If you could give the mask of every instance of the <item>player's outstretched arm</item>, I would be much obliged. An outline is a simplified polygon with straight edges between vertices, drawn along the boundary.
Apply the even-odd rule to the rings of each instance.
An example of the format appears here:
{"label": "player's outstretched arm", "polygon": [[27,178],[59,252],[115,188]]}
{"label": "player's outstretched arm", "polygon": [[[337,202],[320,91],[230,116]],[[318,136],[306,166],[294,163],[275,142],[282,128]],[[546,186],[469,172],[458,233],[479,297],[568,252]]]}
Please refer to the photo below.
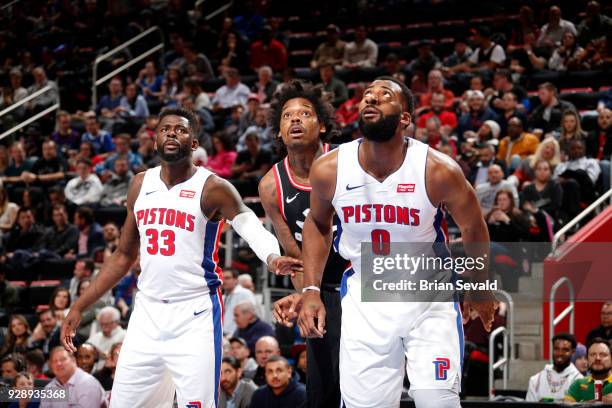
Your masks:
{"label": "player's outstretched arm", "polygon": [[[449,211],[460,230],[464,247],[467,255],[473,258],[483,257],[485,267],[480,270],[473,269],[472,282],[484,282],[488,276],[489,240],[488,230],[480,211],[480,206],[474,190],[466,179],[458,164],[444,154],[430,149],[427,164],[427,189],[431,200],[434,205],[444,204]],[[475,291],[467,291],[464,303],[464,319],[468,317],[470,309],[476,310],[480,316],[487,331],[490,331],[498,304],[493,294],[488,291],[479,291],[476,295]]]}
{"label": "player's outstretched arm", "polygon": [[270,271],[279,274],[292,274],[302,270],[302,262],[298,259],[280,255],[280,248],[276,239],[270,232],[265,229],[257,217],[249,208],[245,206],[238,192],[232,184],[227,181],[216,176],[212,175],[206,181],[203,192],[201,205],[203,213],[208,219],[215,220],[223,218],[230,220],[233,227],[240,236],[245,239],[258,258],[267,264]]}
{"label": "player's outstretched arm", "polygon": [[[277,187],[273,171],[271,169],[261,180],[258,187],[259,191],[259,196],[266,214],[272,221],[276,236],[286,255],[297,259],[301,259],[301,251],[287,223],[281,214],[277,196]],[[296,290],[300,294],[303,287],[303,274],[299,272],[290,278]]]}
{"label": "player's outstretched arm", "polygon": [[[307,290],[310,287],[320,287],[324,269],[332,239],[332,228],[334,209],[332,203],[335,187],[337,167],[337,150],[321,157],[314,162],[310,174],[310,180],[312,188],[310,196],[310,211],[304,224],[303,233],[302,253],[304,261],[304,286]],[[312,289],[304,291],[298,322],[302,336],[307,337],[320,337],[324,336],[325,318],[325,309],[320,297],[320,291]]]}
{"label": "player's outstretched arm", "polygon": [[103,265],[101,271],[93,280],[90,286],[77,300],[71,307],[69,312],[62,325],[60,340],[67,351],[76,352],[72,339],[80,322],[82,311],[92,305],[109,290],[116,285],[127,272],[137,258],[139,246],[139,235],[133,211],[134,204],[141,188],[144,172],[136,175],[128,191],[127,208],[127,217],[124,224],[117,249]]}

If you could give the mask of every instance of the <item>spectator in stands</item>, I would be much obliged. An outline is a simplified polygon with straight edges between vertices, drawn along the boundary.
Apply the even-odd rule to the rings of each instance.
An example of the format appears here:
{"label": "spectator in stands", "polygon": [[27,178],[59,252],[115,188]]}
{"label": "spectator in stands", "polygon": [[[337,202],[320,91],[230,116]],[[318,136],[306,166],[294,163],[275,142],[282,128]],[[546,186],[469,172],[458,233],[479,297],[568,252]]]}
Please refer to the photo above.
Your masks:
{"label": "spectator in stands", "polygon": [[[77,330],[77,332],[81,337],[85,339],[90,337],[92,330],[92,328],[96,320],[96,315],[98,312],[100,310],[108,304],[103,297],[92,305],[83,311],[80,324]],[[85,278],[80,281],[77,290],[77,300],[91,284],[91,278]],[[110,296],[110,293],[107,294]]]}
{"label": "spectator in stands", "polygon": [[612,340],[612,302],[605,302],[602,306],[600,317],[601,325],[594,329],[589,332],[586,339],[587,345],[595,338],[602,338],[609,341]]}
{"label": "spectator in stands", "polygon": [[[104,390],[98,381],[90,374],[77,367],[74,355],[65,350],[63,347],[56,347],[51,351],[49,363],[50,368],[55,377],[50,383],[45,386],[45,390],[51,390],[68,389],[68,404],[76,406],[89,407],[100,407],[104,406]],[[48,400],[42,400],[40,408],[54,407],[55,403]]]}
{"label": "spectator in stands", "polygon": [[[564,31],[561,43],[554,51],[547,64],[549,69],[555,71],[565,71],[579,68],[578,56],[583,52],[583,48],[578,45],[578,41],[575,33],[571,31]],[[542,65],[544,65],[545,59],[541,57],[542,61]]]}
{"label": "spectator in stands", "polygon": [[117,248],[119,243],[120,233],[119,228],[116,223],[112,221],[108,221],[103,227],[103,236],[105,244],[104,251],[104,262]]}
{"label": "spectator in stands", "polygon": [[78,159],[76,167],[76,172],[77,176],[71,179],[66,185],[64,191],[66,198],[76,205],[87,205],[98,204],[102,194],[103,186],[96,174],[92,172],[92,162],[88,159]]}
{"label": "spectator in stands", "polygon": [[85,119],[85,131],[81,137],[81,144],[90,143],[95,155],[102,155],[104,157],[111,153],[115,148],[111,135],[108,131],[100,129],[100,124],[94,112],[86,114]]}
{"label": "spectator in stands", "polygon": [[[48,357],[50,351],[55,347],[60,346],[60,326],[53,311],[48,309],[39,313],[39,324],[35,327],[29,340],[30,346],[33,349],[41,349],[45,356]],[[82,343],[80,336],[75,336],[79,345]]]}
{"label": "spectator in stands", "polygon": [[537,147],[535,154],[523,160],[520,167],[515,171],[513,175],[508,178],[521,189],[535,179],[536,175],[535,176],[536,165],[538,161],[543,160],[548,161],[551,173],[560,162],[560,152],[559,143],[553,137],[547,137]]}
{"label": "spectator in stands", "polygon": [[571,103],[558,99],[557,94],[557,89],[554,84],[548,82],[538,85],[538,96],[541,104],[535,109],[531,115],[529,124],[531,129],[540,129],[544,134],[560,128],[562,114],[565,110],[570,109],[576,110],[574,106]]}
{"label": "spectator in stands", "polygon": [[497,121],[498,118],[496,113],[490,108],[486,106],[484,94],[480,91],[468,91],[467,95],[468,99],[468,112],[464,113],[459,119],[457,127],[457,132],[459,136],[459,140],[462,141],[464,137],[464,133],[467,131],[471,131],[476,132],[486,120],[492,120]]}
{"label": "spectator in stands", "polygon": [[244,288],[251,291],[251,292],[255,293],[255,287],[252,276],[251,275],[247,273],[243,273],[238,276],[238,283]]}
{"label": "spectator in stands", "polygon": [[601,338],[594,338],[588,346],[587,351],[590,376],[577,379],[571,384],[565,397],[565,402],[589,402],[595,400],[595,381],[603,381],[602,392],[602,399],[603,404],[608,404],[612,403],[612,351],[609,341]]}
{"label": "spectator in stands", "polygon": [[258,367],[258,365],[254,358],[250,356],[250,350],[245,340],[239,337],[232,337],[229,339],[230,345],[230,353],[240,364],[241,369],[244,377],[252,379],[254,377]]}
{"label": "spectator in stands", "polygon": [[105,129],[110,130],[115,121],[118,117],[118,114],[121,112],[120,103],[123,96],[123,87],[121,79],[116,77],[111,80],[108,87],[109,90],[109,94],[102,96],[96,108],[96,114],[102,117],[102,121],[104,124]]}
{"label": "spectator in stands", "polygon": [[27,351],[28,345],[28,340],[31,334],[30,325],[23,315],[17,314],[10,317],[8,321],[8,326],[3,345],[0,351],[0,358],[12,353],[19,353],[23,354]]}
{"label": "spectator in stands", "polygon": [[578,342],[576,350],[572,356],[572,362],[576,367],[580,373],[585,377],[588,373],[588,363],[586,346]]}
{"label": "spectator in stands", "polygon": [[456,35],[454,43],[454,52],[443,60],[443,66],[441,70],[445,77],[451,76],[457,72],[461,72],[464,68],[473,52],[473,51],[469,46],[465,38],[461,35]]}
{"label": "spectator in stands", "polygon": [[45,363],[45,357],[43,353],[40,349],[34,349],[29,351],[25,355],[26,367],[26,371],[32,375],[34,379],[46,379],[48,378],[43,371]]}
{"label": "spectator in stands", "polygon": [[178,65],[182,71],[186,79],[198,82],[206,81],[214,78],[215,76],[210,62],[206,55],[197,51],[192,43],[184,43],[182,58],[177,61],[176,60],[170,65]]}
{"label": "spectator in stands", "polygon": [[585,143],[581,140],[571,140],[569,143],[568,161],[560,163],[555,169],[554,173],[555,177],[576,178],[576,174],[565,174],[569,171],[570,172],[583,171],[588,175],[588,179],[579,178],[577,181],[581,182],[590,180],[593,189],[601,172],[600,166],[596,159],[586,158]]}
{"label": "spectator in stands", "polygon": [[607,37],[612,30],[612,18],[609,17],[601,13],[601,5],[596,1],[589,1],[587,5],[585,18],[581,21],[577,28],[578,37],[580,44],[585,45],[592,41],[600,40]]}
{"label": "spectator in stands", "polygon": [[125,157],[118,157],[114,163],[114,171],[110,178],[104,184],[102,193],[100,199],[100,206],[105,207],[118,206],[122,207],[126,204],[129,186],[133,177],[133,174],[130,170],[127,158]]}
{"label": "spectator in stands", "polygon": [[125,95],[121,97],[119,108],[120,106],[120,114],[123,119],[131,121],[139,126],[144,123],[145,118],[149,116],[149,109],[147,104],[145,98],[137,93],[136,84],[132,83],[125,86]]}
{"label": "spectator in stands", "polygon": [[143,170],[155,167],[161,164],[161,159],[155,147],[155,139],[149,135],[146,131],[140,131],[138,138],[139,141],[137,153],[142,158],[143,166]]}
{"label": "spectator in stands", "polygon": [[237,32],[229,32],[226,37],[224,42],[221,44],[220,61],[218,68],[218,71],[220,75],[224,76],[227,70],[234,69],[244,72],[248,67],[247,51],[245,49],[244,43]]}
{"label": "spectator in stands", "polygon": [[528,123],[528,118],[526,114],[519,109],[519,101],[518,97],[515,93],[510,91],[511,92],[505,92],[501,100],[502,112],[497,121],[500,127],[500,135],[507,135],[508,129],[508,121],[513,117],[518,117],[524,125]]}
{"label": "spectator in stands", "polygon": [[[554,219],[557,219],[558,212],[563,202],[563,191],[560,185],[556,180],[552,179],[552,169],[551,162],[542,158],[535,161],[534,169],[535,177],[532,182],[524,187],[521,194],[522,208],[526,211],[533,214],[543,211]],[[538,155],[534,155],[534,158]]]}
{"label": "spectator in stands", "polygon": [[1,374],[2,374],[1,378],[6,379],[11,381],[14,380],[18,373],[25,369],[25,363],[22,358],[20,354],[9,354],[0,360]]}
{"label": "spectator in stands", "polygon": [[311,69],[317,69],[325,65],[329,65],[333,66],[342,64],[346,43],[339,39],[340,35],[340,28],[334,24],[329,24],[326,29],[326,41],[318,46],[314,53],[313,58],[310,64]]}
{"label": "spectator in stands", "polygon": [[337,121],[339,126],[343,128],[350,125],[356,124],[359,118],[359,113],[358,109],[366,86],[364,83],[358,83],[353,89],[353,97],[349,99],[340,105],[336,112]]}
{"label": "spectator in stands", "polygon": [[286,359],[280,356],[272,356],[267,361],[265,367],[266,385],[259,388],[253,394],[250,408],[263,408],[273,406],[300,406],[306,402],[306,387],[291,376],[293,372],[292,368]]}
{"label": "spectator in stands", "polygon": [[598,126],[592,133],[588,135],[587,144],[587,148],[588,156],[599,160],[603,160],[612,156],[612,109],[606,108],[602,108],[599,112],[597,122]]}
{"label": "spectator in stands", "polygon": [[16,225],[9,233],[4,243],[4,247],[8,259],[12,257],[14,252],[18,250],[25,251],[32,253],[39,251],[42,247],[45,231],[43,226],[37,223],[32,209],[22,207],[18,210],[17,221]]}
{"label": "spectator in stands", "polygon": [[441,123],[438,117],[433,116],[426,120],[425,129],[417,129],[415,136],[420,140],[428,144],[431,148],[438,149],[442,143],[448,143],[447,134],[443,134],[441,130]]}
{"label": "spectator in stands", "polygon": [[77,348],[76,357],[77,366],[81,369],[87,373],[92,374],[94,373],[94,368],[98,360],[98,352],[96,348],[92,345],[88,343],[83,343]]}
{"label": "spectator in stands", "polygon": [[[251,91],[257,95],[259,102],[268,103],[271,101],[275,91],[279,84],[272,76],[273,74],[272,67],[264,65],[257,69],[258,81],[252,86]],[[250,95],[249,100],[250,102],[252,98]]]}
{"label": "spectator in stands", "polygon": [[482,72],[486,74],[494,71],[505,63],[506,57],[504,50],[502,46],[492,41],[491,36],[491,29],[486,26],[482,26],[477,29],[476,42],[478,46],[468,59],[467,63],[463,65],[463,67],[458,69],[458,71],[470,72],[477,71]]}
{"label": "spectator in stands", "polygon": [[489,166],[496,165],[501,168],[503,173],[505,173],[506,167],[505,163],[495,157],[495,147],[487,142],[478,146],[478,160],[475,165],[471,170],[468,179],[476,189],[479,185],[487,183],[488,177]]}
{"label": "spectator in stands", "polygon": [[545,401],[546,402],[561,402],[573,382],[583,376],[577,369],[571,361],[572,354],[575,352],[577,343],[575,337],[568,333],[561,333],[554,336],[552,340],[553,356],[553,363],[545,365],[544,369],[530,378],[526,399],[526,401],[535,402]]}
{"label": "spectator in stands", "polygon": [[0,237],[5,233],[9,232],[13,227],[17,218],[19,207],[16,203],[11,202],[7,192],[0,181]]}
{"label": "spectator in stands", "polygon": [[548,14],[548,23],[541,28],[540,35],[535,46],[551,49],[555,47],[561,43],[563,35],[566,31],[571,31],[575,36],[577,33],[576,29],[573,23],[567,20],[561,19],[561,10],[558,6],[554,5],[550,7]]}
{"label": "spectator in stands", "polygon": [[38,408],[40,403],[32,401],[33,398],[28,397],[28,392],[34,391],[34,378],[31,374],[27,372],[21,371],[15,376],[14,383],[14,389],[26,392],[25,397],[19,399],[19,401],[8,404],[8,408]]}
{"label": "spectator in stands", "polygon": [[32,166],[32,162],[26,159],[26,152],[23,143],[19,142],[16,142],[11,145],[10,152],[11,159],[10,164],[5,171],[4,176],[0,178],[6,188],[9,188],[11,184],[19,183],[23,183],[22,174],[27,171],[29,172]]}
{"label": "spectator in stands", "polygon": [[123,342],[119,342],[112,345],[109,355],[107,359],[103,368],[93,375],[100,383],[105,391],[111,391],[113,384],[115,376],[117,365],[118,360],[122,346]]}
{"label": "spectator in stands", "polygon": [[230,68],[225,71],[224,76],[226,84],[220,87],[215,93],[212,100],[213,108],[214,111],[218,111],[222,109],[227,109],[237,105],[244,107],[246,106],[247,100],[250,93],[249,88],[240,81],[240,76],[238,70]]}
{"label": "spectator in stands", "polygon": [[506,50],[511,53],[516,50],[519,50],[527,44],[535,44],[535,42],[539,36],[539,28],[536,23],[533,9],[530,6],[524,5],[519,8],[519,17],[514,26],[509,40],[509,44]]}
{"label": "spectator in stands", "polygon": [[87,279],[92,277],[94,273],[95,267],[94,260],[87,258],[81,258],[76,261],[74,265],[73,277],[69,281],[68,285],[70,296],[72,302],[76,301],[78,294],[78,287],[83,280],[83,279]]}
{"label": "spectator in stands", "polygon": [[319,66],[319,75],[325,92],[331,97],[332,104],[337,108],[348,99],[348,91],[345,83],[336,77],[335,74],[334,65],[329,64]]}
{"label": "spectator in stands", "polygon": [[[446,96],[442,93],[433,93],[429,102],[430,106],[430,110],[419,117],[417,123],[417,129],[424,128],[426,123],[430,118],[434,117],[438,118],[443,128],[442,132],[448,136],[457,126],[457,117],[454,112],[445,110],[446,102]],[[433,70],[430,74],[434,72],[437,70]]]}
{"label": "spectator in stands", "polygon": [[495,197],[494,206],[485,216],[491,241],[498,242],[517,242],[525,240],[528,236],[529,220],[521,210],[515,205],[515,196],[516,190],[505,189],[501,189],[496,192]]}
{"label": "spectator in stands", "polygon": [[535,153],[539,143],[539,139],[535,135],[525,132],[523,123],[519,117],[513,117],[508,120],[508,135],[500,140],[497,158],[506,162],[510,172],[514,172],[520,165],[522,160]]}
{"label": "spectator in stands", "polygon": [[227,334],[233,334],[236,330],[237,326],[234,320],[234,310],[236,306],[245,302],[249,302],[256,306],[256,301],[252,292],[242,287],[237,281],[238,273],[235,269],[228,269],[223,271],[223,302],[225,311],[224,314],[224,332]]}
{"label": "spectator in stands", "polygon": [[239,152],[232,170],[233,183],[243,196],[257,195],[257,185],[260,179],[270,168],[272,164],[272,155],[268,150],[261,147],[261,143],[257,133],[248,133],[245,138],[246,150]]}
{"label": "spectator in stands", "polygon": [[[496,121],[492,120],[486,120],[481,126],[476,133],[476,138],[479,143],[486,143],[495,146],[499,146],[499,140],[501,129],[499,125]],[[466,134],[471,134],[471,132],[466,132]]]}
{"label": "spectator in stands", "polygon": [[32,70],[32,75],[34,78],[34,83],[28,89],[28,94],[31,95],[49,85],[50,89],[32,100],[27,105],[29,109],[35,112],[39,112],[52,105],[59,102],[59,91],[56,83],[48,79],[45,70],[41,67],[37,67]]}
{"label": "spectator in stands", "polygon": [[[23,76],[22,72],[19,68],[15,67],[9,71],[9,75],[10,85],[7,90],[10,95],[2,95],[2,100],[6,96],[10,96],[10,100],[11,104],[15,103],[28,96],[28,91],[22,86],[22,82]],[[18,117],[22,116],[24,109],[22,108],[18,108],[16,109],[21,112],[16,116]]]}
{"label": "spectator in stands", "polygon": [[498,165],[493,164],[488,167],[488,182],[480,184],[476,187],[476,192],[483,214],[487,213],[494,207],[496,199],[496,195],[499,190],[504,189],[511,190],[515,206],[518,206],[518,193],[515,186],[509,181],[504,179],[503,169]]}
{"label": "spectator in stands", "polygon": [[159,98],[161,94],[161,88],[163,81],[163,76],[157,74],[157,70],[154,61],[148,61],[143,69],[139,73],[138,77],[135,82],[137,83],[146,100],[151,108]]}
{"label": "spectator in stands", "polygon": [[263,66],[270,66],[275,72],[280,72],[287,67],[287,51],[284,44],[274,38],[272,34],[271,26],[267,25],[259,32],[260,40],[252,42],[250,49],[250,66],[252,70],[256,71]]}
{"label": "spectator in stands", "polygon": [[355,40],[345,45],[343,58],[342,67],[348,69],[368,68],[376,66],[378,55],[378,45],[372,40],[367,38],[367,30],[365,26],[361,25],[355,28]]}
{"label": "spectator in stands", "polygon": [[402,70],[403,67],[399,58],[397,54],[393,53],[389,53],[385,58],[382,68],[384,69],[384,74],[388,76],[392,77],[396,79],[402,83],[405,83],[406,77]]}
{"label": "spectator in stands", "polygon": [[[212,154],[208,159],[205,167],[221,177],[226,178],[230,178],[232,174],[232,169],[238,153],[232,148],[231,143],[227,138],[223,137],[221,133],[218,133],[212,136],[212,146],[213,144]],[[224,323],[227,325],[227,318]]]}
{"label": "spectator in stands", "polygon": [[70,149],[78,150],[81,138],[76,130],[71,128],[71,116],[67,111],[61,110],[56,115],[56,130],[51,134],[51,138],[56,144],[60,150],[61,153],[65,155]]}
{"label": "spectator in stands", "polygon": [[6,271],[4,265],[0,264],[0,308],[10,309],[14,307],[18,303],[19,299],[19,293],[15,287],[5,280],[5,275]]}
{"label": "spectator in stands", "polygon": [[258,388],[249,378],[242,378],[242,369],[240,363],[236,358],[229,356],[225,356],[222,360],[221,370],[219,399],[218,404],[218,408],[226,408],[230,407],[241,408],[249,408],[253,392]]}
{"label": "spectator in stands", "polygon": [[163,106],[169,107],[173,107],[177,105],[178,97],[181,93],[183,80],[180,69],[177,65],[172,65],[167,68],[165,77],[162,84],[160,95],[160,101]]}
{"label": "spectator in stands", "polygon": [[142,158],[138,154],[131,151],[130,148],[130,144],[131,138],[129,134],[118,134],[115,139],[115,152],[106,158],[103,162],[96,165],[95,170],[100,177],[102,181],[106,181],[111,176],[115,166],[115,162],[119,157],[127,159],[129,169],[133,172],[137,172],[142,165]]}
{"label": "spectator in stands", "polygon": [[528,99],[527,91],[523,88],[513,83],[512,80],[511,71],[507,69],[497,69],[493,76],[493,88],[484,93],[491,96],[491,106],[498,112],[504,112],[506,107],[502,97],[507,93],[511,92],[515,95],[522,105]]}
{"label": "spectator in stands", "polygon": [[120,314],[118,310],[110,305],[101,309],[98,313],[97,320],[101,331],[91,336],[91,337],[86,341],[96,347],[100,354],[100,359],[105,361],[108,357],[113,344],[124,341],[126,331],[119,324],[120,318]]}
{"label": "spectator in stands", "polygon": [[562,155],[562,159],[566,159],[569,151],[569,142],[572,140],[577,140],[586,141],[587,135],[582,129],[580,119],[580,115],[576,111],[569,109],[564,111],[562,115],[560,132],[553,132],[553,136],[558,140]]}
{"label": "spectator in stands", "polygon": [[82,206],[76,209],[74,217],[74,224],[79,230],[79,238],[76,253],[77,256],[92,256],[96,249],[104,247],[104,243],[102,229],[98,223],[94,221],[94,217],[93,210],[88,207]]}
{"label": "spectator in stands", "polygon": [[267,122],[268,110],[267,108],[260,106],[255,113],[254,123],[248,127],[240,137],[237,142],[236,149],[239,152],[246,150],[246,136],[251,133],[257,134],[260,142],[263,149],[271,150],[274,137],[270,133]]}
{"label": "spectator in stands", "polygon": [[280,356],[280,349],[278,341],[273,336],[264,336],[258,340],[255,346],[255,359],[257,363],[257,369],[252,378],[256,385],[261,386],[265,384],[265,366],[268,360],[273,356]]}
{"label": "spectator in stands", "polygon": [[67,314],[69,310],[71,302],[71,299],[69,291],[67,288],[60,287],[56,287],[51,296],[49,304],[49,308],[55,315],[57,320],[61,322]]}
{"label": "spectator in stands", "polygon": [[42,157],[35,162],[30,171],[24,171],[22,174],[22,179],[28,184],[33,184],[44,188],[63,181],[68,168],[67,164],[62,158],[58,157],[58,152],[56,144],[51,139],[46,139],[42,144]]}
{"label": "spectator in stands", "polygon": [[441,71],[437,69],[433,69],[428,73],[427,80],[427,91],[420,96],[420,109],[425,108],[432,107],[433,104],[432,99],[434,94],[442,94],[444,98],[443,110],[452,110],[454,102],[454,96],[453,92],[444,88],[444,78]]}
{"label": "spectator in stands", "polygon": [[233,336],[241,337],[247,342],[252,354],[255,354],[255,344],[262,336],[274,336],[274,328],[268,323],[261,320],[257,315],[255,309],[255,305],[252,301],[248,300],[237,304],[234,308],[234,320],[237,328]]}
{"label": "spectator in stands", "polygon": [[430,71],[440,66],[439,58],[435,55],[431,48],[432,45],[430,40],[421,40],[417,47],[417,58],[408,64],[407,70],[412,74],[411,85],[411,90],[415,93],[420,94],[428,91],[426,82]]}

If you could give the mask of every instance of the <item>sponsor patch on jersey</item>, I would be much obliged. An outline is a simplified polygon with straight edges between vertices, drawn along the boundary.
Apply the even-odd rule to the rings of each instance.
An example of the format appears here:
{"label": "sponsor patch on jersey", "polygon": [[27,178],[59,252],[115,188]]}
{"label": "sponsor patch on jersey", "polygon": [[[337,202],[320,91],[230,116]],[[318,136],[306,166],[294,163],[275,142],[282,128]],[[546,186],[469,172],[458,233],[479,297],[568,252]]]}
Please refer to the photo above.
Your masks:
{"label": "sponsor patch on jersey", "polygon": [[398,184],[397,187],[397,192],[400,193],[413,193],[415,190],[415,184],[413,183],[409,184]]}
{"label": "sponsor patch on jersey", "polygon": [[202,402],[200,401],[192,401],[187,403],[186,408],[202,408]]}
{"label": "sponsor patch on jersey", "polygon": [[182,198],[187,198],[191,199],[195,197],[196,192],[191,190],[181,190],[179,196]]}

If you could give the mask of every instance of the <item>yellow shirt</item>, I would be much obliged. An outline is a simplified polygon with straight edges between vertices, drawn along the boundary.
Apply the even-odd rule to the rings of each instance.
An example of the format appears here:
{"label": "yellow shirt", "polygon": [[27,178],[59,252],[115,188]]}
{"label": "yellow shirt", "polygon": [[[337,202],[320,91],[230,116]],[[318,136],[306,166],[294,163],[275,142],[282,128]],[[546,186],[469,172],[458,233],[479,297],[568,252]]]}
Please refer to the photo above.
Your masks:
{"label": "yellow shirt", "polygon": [[537,136],[529,133],[523,133],[518,140],[512,142],[509,136],[504,137],[500,142],[498,151],[497,158],[504,161],[509,164],[513,155],[519,155],[523,159],[530,155],[534,154],[540,142]]}

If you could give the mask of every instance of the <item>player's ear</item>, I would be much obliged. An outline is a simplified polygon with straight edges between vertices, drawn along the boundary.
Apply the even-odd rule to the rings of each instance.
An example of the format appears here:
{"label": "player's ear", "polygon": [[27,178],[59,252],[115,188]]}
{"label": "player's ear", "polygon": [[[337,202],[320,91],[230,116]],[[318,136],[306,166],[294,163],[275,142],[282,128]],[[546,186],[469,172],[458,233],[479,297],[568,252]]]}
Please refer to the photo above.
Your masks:
{"label": "player's ear", "polygon": [[192,151],[195,151],[199,146],[199,141],[195,138],[192,139],[191,147]]}
{"label": "player's ear", "polygon": [[327,131],[325,130],[327,130],[325,125],[323,124],[321,124],[320,127],[320,133],[323,134]]}
{"label": "player's ear", "polygon": [[403,111],[400,116],[400,123],[401,123],[403,128],[405,129],[409,127],[412,122],[412,119],[410,113],[406,111]]}

